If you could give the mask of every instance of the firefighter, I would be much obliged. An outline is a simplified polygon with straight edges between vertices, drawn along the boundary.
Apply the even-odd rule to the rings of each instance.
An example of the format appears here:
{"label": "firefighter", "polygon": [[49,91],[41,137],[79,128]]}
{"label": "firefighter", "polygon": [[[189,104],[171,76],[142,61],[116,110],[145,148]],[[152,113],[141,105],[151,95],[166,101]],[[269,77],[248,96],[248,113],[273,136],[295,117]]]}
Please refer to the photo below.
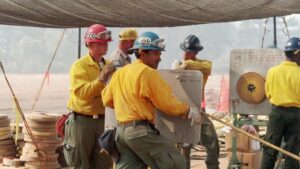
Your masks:
{"label": "firefighter", "polygon": [[[119,68],[131,63],[131,57],[129,56],[130,52],[129,49],[133,47],[134,42],[138,35],[137,34],[137,30],[133,28],[124,28],[126,29],[122,29],[119,34],[119,41],[117,49],[110,55],[110,61],[116,66]],[[110,129],[115,127],[116,122],[114,110],[108,107],[106,107],[105,112],[106,115],[105,120],[105,129]]]}
{"label": "firefighter", "polygon": [[113,75],[109,84],[102,92],[102,97],[104,105],[115,109],[117,122],[116,141],[117,148],[120,154],[119,162],[116,165],[116,169],[146,169],[148,165],[152,169],[186,169],[185,159],[180,153],[172,142],[160,134],[160,133],[155,127],[155,109],[159,109],[168,114],[174,116],[180,116],[187,119],[189,112],[189,106],[179,100],[174,96],[170,87],[162,78],[156,70],[160,61],[161,52],[164,51],[164,40],[160,39],[158,35],[152,32],[143,32],[137,39],[132,49],[135,53],[138,60],[116,71]]}
{"label": "firefighter", "polygon": [[130,54],[129,49],[133,47],[134,42],[136,39],[138,35],[137,32],[137,30],[133,28],[126,28],[122,30],[121,30],[119,34],[119,42],[118,47],[110,56],[110,61],[113,62],[114,62],[114,64],[120,67],[122,67],[130,63],[131,63],[131,59],[129,55]]}
{"label": "firefighter", "polygon": [[[179,68],[189,70],[197,70],[202,72],[203,76],[202,102],[201,106],[202,108],[202,112],[205,113],[205,100],[204,91],[206,83],[211,72],[212,65],[211,61],[200,59],[196,57],[201,50],[203,50],[203,46],[202,46],[198,37],[194,35],[188,35],[180,45],[180,47],[183,51],[183,61]],[[206,148],[207,156],[205,162],[208,169],[219,169],[219,160],[218,162],[219,154],[219,147],[218,138],[213,124],[205,114],[202,116],[201,131],[201,137],[200,144]],[[187,161],[187,168],[190,168],[190,151],[193,145],[183,144],[183,153]]]}
{"label": "firefighter", "polygon": [[[281,62],[282,63],[278,65],[269,69],[266,80],[265,87],[266,95],[272,105],[267,126],[267,132],[265,138],[265,140],[277,146],[281,146],[282,138],[286,143],[286,150],[296,155],[299,155],[300,149],[300,79],[300,38],[293,37],[287,41],[284,52],[286,56],[286,60]],[[273,169],[277,158],[278,151],[264,145],[263,151],[263,155],[261,169]],[[293,159],[287,156],[284,163],[284,169],[299,169],[299,161]]]}
{"label": "firefighter", "polygon": [[112,64],[108,64],[106,60],[102,57],[106,54],[108,47],[108,43],[113,40],[111,38],[111,33],[105,26],[98,24],[94,24],[88,28],[84,39],[86,46],[88,49],[88,53],[72,64],[70,71],[70,96],[67,107],[71,110],[71,114],[68,118],[65,124],[64,153],[67,164],[74,167],[76,169],[110,169],[112,165],[110,157],[105,154],[100,153],[100,146],[98,142],[98,139],[104,130],[104,108],[101,97],[101,92],[104,88],[108,75],[115,70],[115,66]]}

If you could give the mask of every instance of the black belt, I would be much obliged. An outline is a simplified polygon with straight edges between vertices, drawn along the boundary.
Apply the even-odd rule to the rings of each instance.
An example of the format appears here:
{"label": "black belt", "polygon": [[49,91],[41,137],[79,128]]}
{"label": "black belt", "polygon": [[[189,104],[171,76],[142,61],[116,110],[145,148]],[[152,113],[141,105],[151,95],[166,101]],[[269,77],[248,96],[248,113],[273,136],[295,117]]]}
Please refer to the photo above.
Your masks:
{"label": "black belt", "polygon": [[136,126],[149,125],[151,125],[149,124],[154,125],[149,122],[145,120],[135,120],[133,121],[121,122],[116,125],[119,127],[126,127],[124,128],[134,126]]}
{"label": "black belt", "polygon": [[83,114],[73,111],[72,112],[75,116],[79,116],[84,117],[95,119],[104,119],[104,115],[102,114],[95,115],[99,117],[94,117],[94,115]]}
{"label": "black belt", "polygon": [[160,131],[156,128],[155,129],[155,125],[146,120],[133,120],[135,121],[121,122],[117,124],[117,127],[128,128],[126,127],[139,126],[148,126],[153,130],[156,135],[160,135]]}
{"label": "black belt", "polygon": [[272,104],[272,108],[284,110],[282,111],[288,111],[295,112],[293,111],[298,112],[300,111],[300,108],[299,107],[289,106],[291,107],[277,106]]}

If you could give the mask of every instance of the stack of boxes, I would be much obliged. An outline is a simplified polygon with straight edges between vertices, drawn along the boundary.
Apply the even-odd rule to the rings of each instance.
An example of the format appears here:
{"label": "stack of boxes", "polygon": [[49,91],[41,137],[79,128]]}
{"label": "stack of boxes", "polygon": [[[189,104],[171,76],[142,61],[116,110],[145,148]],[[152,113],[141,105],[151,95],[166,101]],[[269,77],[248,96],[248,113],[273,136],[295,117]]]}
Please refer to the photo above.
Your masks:
{"label": "stack of boxes", "polygon": [[228,153],[229,151],[228,158],[230,160],[232,156],[232,141],[233,135],[236,135],[237,139],[237,147],[236,145],[238,159],[243,165],[242,169],[260,169],[261,160],[262,156],[262,152],[260,149],[260,143],[257,141],[252,139],[246,135],[232,131],[232,132],[226,134],[225,139],[226,143],[225,144],[225,149]]}

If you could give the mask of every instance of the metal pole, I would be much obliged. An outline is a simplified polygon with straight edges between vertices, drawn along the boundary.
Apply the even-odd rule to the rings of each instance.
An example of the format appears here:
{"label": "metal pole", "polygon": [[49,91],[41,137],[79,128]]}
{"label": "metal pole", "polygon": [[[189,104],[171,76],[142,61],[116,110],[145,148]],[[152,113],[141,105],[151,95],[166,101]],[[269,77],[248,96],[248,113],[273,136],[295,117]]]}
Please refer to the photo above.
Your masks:
{"label": "metal pole", "polygon": [[278,48],[277,47],[277,41],[276,28],[276,16],[274,16],[273,19],[273,23],[274,31],[273,29],[274,33],[274,47]]}
{"label": "metal pole", "polygon": [[78,60],[81,56],[81,29],[79,26],[78,31]]}
{"label": "metal pole", "polygon": [[[243,164],[240,162],[237,156],[237,135],[238,134],[234,133],[232,139],[232,155],[227,169],[242,169]],[[234,119],[233,124],[234,126],[238,126],[237,121],[238,120],[237,117],[237,113],[235,112],[237,103],[238,103],[238,100],[232,100],[233,110],[233,115]]]}

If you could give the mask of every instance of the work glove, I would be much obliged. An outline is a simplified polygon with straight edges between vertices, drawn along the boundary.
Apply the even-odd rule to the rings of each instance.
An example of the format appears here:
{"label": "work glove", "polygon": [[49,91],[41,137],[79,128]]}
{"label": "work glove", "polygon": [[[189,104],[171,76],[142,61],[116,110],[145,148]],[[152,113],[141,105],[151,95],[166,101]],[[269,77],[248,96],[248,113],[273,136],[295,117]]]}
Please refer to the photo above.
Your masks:
{"label": "work glove", "polygon": [[102,70],[98,78],[99,82],[103,82],[106,83],[111,74],[116,70],[116,67],[114,63],[108,63],[110,64],[105,65]]}
{"label": "work glove", "polygon": [[184,62],[180,64],[179,69],[181,69],[186,70],[187,68],[187,64]]}
{"label": "work glove", "polygon": [[174,60],[174,62],[172,64],[172,68],[173,70],[180,69],[180,61],[178,60]]}

